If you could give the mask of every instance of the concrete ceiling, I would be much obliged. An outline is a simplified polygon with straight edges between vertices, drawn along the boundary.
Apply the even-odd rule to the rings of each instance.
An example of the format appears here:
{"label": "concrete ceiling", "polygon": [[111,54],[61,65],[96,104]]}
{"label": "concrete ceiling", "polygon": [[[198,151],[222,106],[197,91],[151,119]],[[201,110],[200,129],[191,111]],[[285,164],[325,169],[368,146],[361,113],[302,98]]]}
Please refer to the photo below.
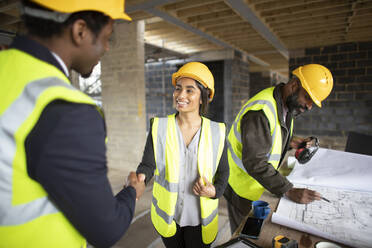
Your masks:
{"label": "concrete ceiling", "polygon": [[[325,46],[340,43],[372,40],[372,0],[185,0],[126,0],[126,11],[135,20],[145,20],[145,42],[153,46],[163,48],[166,54],[188,56],[195,53],[226,49],[235,49],[246,55],[251,62],[251,71],[277,71],[287,76],[289,51],[297,49],[319,46]],[[19,16],[18,0],[0,0],[0,30],[9,32],[18,32],[22,26]],[[161,58],[161,49],[148,49],[149,53],[157,52],[155,58]]]}

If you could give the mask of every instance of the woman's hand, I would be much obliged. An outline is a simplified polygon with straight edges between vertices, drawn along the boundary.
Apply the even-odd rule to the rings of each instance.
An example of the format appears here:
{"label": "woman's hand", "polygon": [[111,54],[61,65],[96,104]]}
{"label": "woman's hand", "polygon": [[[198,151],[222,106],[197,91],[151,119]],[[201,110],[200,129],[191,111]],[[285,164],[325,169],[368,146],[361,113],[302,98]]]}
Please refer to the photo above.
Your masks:
{"label": "woman's hand", "polygon": [[146,178],[145,174],[141,173],[137,174],[137,177],[138,181],[143,182],[145,182],[145,178]]}
{"label": "woman's hand", "polygon": [[215,197],[216,193],[216,192],[215,188],[213,184],[207,180],[205,176],[203,176],[203,178],[201,177],[196,181],[193,187],[193,191],[195,195],[212,198]]}
{"label": "woman's hand", "polygon": [[136,200],[137,200],[141,197],[144,192],[146,185],[145,187],[144,179],[138,178],[138,175],[135,173],[137,172],[130,172],[128,176],[127,181],[124,187],[131,186],[136,190]]}

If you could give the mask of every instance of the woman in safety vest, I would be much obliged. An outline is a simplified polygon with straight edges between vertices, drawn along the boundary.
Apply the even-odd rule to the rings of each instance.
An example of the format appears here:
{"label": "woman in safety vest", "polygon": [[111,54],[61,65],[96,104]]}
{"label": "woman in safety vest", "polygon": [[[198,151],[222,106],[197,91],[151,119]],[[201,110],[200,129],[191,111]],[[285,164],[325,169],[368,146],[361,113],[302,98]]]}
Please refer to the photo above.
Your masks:
{"label": "woman in safety vest", "polygon": [[147,182],[155,175],[151,212],[152,223],[157,231],[161,236],[166,247],[209,247],[216,237],[218,229],[218,199],[224,192],[229,174],[225,142],[225,124],[216,122],[203,117],[206,113],[209,102],[214,98],[214,78],[207,66],[198,62],[190,62],[181,67],[177,72],[172,75],[172,83],[175,87],[172,100],[178,113],[162,118],[152,118],[151,126],[141,163],[137,169],[138,179]]}

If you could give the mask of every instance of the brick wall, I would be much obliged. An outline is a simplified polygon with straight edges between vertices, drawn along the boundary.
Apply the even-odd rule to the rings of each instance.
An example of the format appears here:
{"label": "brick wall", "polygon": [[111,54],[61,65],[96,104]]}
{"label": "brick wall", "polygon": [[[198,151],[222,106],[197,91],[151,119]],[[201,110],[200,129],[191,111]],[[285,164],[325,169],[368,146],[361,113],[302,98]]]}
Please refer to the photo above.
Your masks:
{"label": "brick wall", "polygon": [[305,135],[311,135],[323,136],[328,142],[326,146],[338,149],[343,149],[345,145],[347,136],[349,131],[354,131],[367,134],[372,134],[372,42],[357,42],[353,43],[347,43],[330,46],[309,48],[297,51],[291,51],[289,69],[294,70],[297,66],[310,63],[316,63],[321,64],[329,68],[333,75],[334,79],[334,87],[330,96],[324,101],[321,109],[314,107],[311,112],[296,120],[295,131],[300,134]]}
{"label": "brick wall", "polygon": [[146,119],[147,131],[149,128],[149,122],[150,118],[157,116],[165,116],[175,112],[173,105],[173,98],[172,96],[174,87],[171,83],[171,77],[173,73],[177,71],[178,66],[174,63],[168,62],[157,62],[155,63],[147,63],[145,66],[146,95]]}
{"label": "brick wall", "polygon": [[[232,108],[232,121],[235,118],[242,106],[249,98],[250,85],[249,72],[249,62],[245,61],[239,52],[235,52],[234,58],[231,64],[231,71],[232,97],[231,95],[232,101],[231,100]],[[227,123],[230,125],[232,122]]]}
{"label": "brick wall", "polygon": [[108,138],[107,149],[108,165],[110,169],[120,169],[121,173],[117,175],[122,182],[128,171],[136,169],[141,159],[146,136],[146,126],[145,121],[146,117],[145,100],[144,59],[144,24],[141,20],[140,22],[125,23],[117,24],[115,28],[116,39],[121,42],[116,42],[107,54],[101,59],[102,71],[101,79],[102,81],[102,96],[107,128]]}
{"label": "brick wall", "polygon": [[272,81],[271,74],[268,72],[252,72],[249,74],[250,78],[250,92],[249,96],[252,97],[260,91],[271,86],[272,86]]}

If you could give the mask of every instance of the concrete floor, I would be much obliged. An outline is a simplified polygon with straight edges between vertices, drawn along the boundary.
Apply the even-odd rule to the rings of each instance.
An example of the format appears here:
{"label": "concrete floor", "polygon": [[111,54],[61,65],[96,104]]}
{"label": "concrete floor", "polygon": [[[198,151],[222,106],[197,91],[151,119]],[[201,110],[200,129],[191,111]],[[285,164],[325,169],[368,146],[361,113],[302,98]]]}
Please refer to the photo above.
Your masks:
{"label": "concrete floor", "polygon": [[[152,195],[152,187],[151,185],[146,188],[144,195],[137,201],[136,205],[135,216],[130,227],[125,234],[112,248],[125,248],[129,247],[142,248],[165,248],[160,237],[155,230],[152,224],[150,216],[150,210]],[[227,241],[230,239],[230,228],[228,218],[227,207],[225,199],[221,197],[219,207],[219,232],[215,242],[211,245],[214,247]],[[128,174],[129,173],[117,170],[109,170],[108,176],[114,192],[117,193],[123,187],[124,181],[123,181]]]}

